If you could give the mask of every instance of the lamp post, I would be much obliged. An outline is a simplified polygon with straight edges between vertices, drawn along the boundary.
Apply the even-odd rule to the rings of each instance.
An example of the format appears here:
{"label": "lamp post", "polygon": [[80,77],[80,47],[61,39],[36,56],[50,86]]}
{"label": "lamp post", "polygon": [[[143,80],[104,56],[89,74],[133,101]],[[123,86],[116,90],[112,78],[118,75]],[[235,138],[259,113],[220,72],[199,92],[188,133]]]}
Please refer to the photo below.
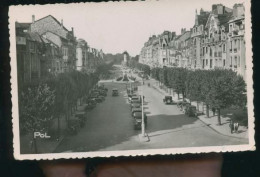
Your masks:
{"label": "lamp post", "polygon": [[143,84],[141,97],[142,105],[142,124],[141,129],[142,127],[142,132],[141,134],[144,138],[145,136],[145,128],[144,113],[144,92],[143,94],[144,86],[144,79],[142,75],[142,82]]}
{"label": "lamp post", "polygon": [[142,102],[142,136],[145,137],[145,128],[144,115],[144,108],[143,110],[144,102],[144,98],[143,100],[144,97],[143,92],[144,86],[142,89],[142,94],[141,98]]}

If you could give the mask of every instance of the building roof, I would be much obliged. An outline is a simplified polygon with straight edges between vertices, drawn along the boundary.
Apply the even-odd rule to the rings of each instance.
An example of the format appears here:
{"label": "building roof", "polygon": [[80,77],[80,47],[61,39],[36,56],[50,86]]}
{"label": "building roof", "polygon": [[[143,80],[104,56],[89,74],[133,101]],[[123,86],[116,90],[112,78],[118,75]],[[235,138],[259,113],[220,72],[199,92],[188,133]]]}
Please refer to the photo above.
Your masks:
{"label": "building roof", "polygon": [[218,19],[220,23],[220,25],[222,25],[229,22],[232,18],[233,13],[231,12],[232,13],[221,14],[223,15],[218,15]]}
{"label": "building roof", "polygon": [[42,41],[47,44],[51,43],[50,42],[49,40],[42,36],[41,37]]}
{"label": "building roof", "polygon": [[26,38],[31,41],[40,42],[40,43],[43,42],[39,34],[37,33],[31,32],[27,32],[26,34]]}
{"label": "building roof", "polygon": [[205,26],[207,22],[208,18],[210,14],[211,13],[202,13],[204,14],[197,15],[198,25],[202,25]]}
{"label": "building roof", "polygon": [[69,33],[69,30],[65,27],[64,27],[65,26],[61,24],[56,18],[51,15],[47,15],[49,16],[46,16],[35,21],[34,23],[42,20],[46,18],[50,18],[49,17],[54,19],[56,22],[57,23],[61,26],[62,26],[64,30],[68,31]]}
{"label": "building roof", "polygon": [[27,28],[28,29],[29,28],[31,23],[23,23],[15,22],[15,27],[18,28],[25,28],[23,29]]}
{"label": "building roof", "polygon": [[218,15],[219,24],[220,26],[224,26],[225,28],[225,32],[228,32],[229,28],[228,26],[228,22],[232,19],[233,15],[233,13],[231,12],[229,13],[227,13],[222,15]]}

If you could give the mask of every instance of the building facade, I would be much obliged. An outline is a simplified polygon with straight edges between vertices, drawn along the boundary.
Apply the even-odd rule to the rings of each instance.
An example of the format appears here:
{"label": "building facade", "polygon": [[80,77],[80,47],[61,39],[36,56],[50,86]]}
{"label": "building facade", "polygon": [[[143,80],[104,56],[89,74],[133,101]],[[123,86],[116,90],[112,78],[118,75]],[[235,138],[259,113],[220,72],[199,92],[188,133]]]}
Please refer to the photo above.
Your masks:
{"label": "building facade", "polygon": [[149,65],[152,67],[161,67],[165,66],[170,67],[182,67],[194,70],[195,69],[206,69],[206,70],[219,68],[226,69],[231,69],[244,78],[245,80],[246,76],[245,40],[244,32],[245,24],[244,4],[235,4],[232,9],[220,4],[213,4],[211,11],[204,11],[202,8],[199,13],[195,12],[195,25],[188,31],[183,28],[180,35],[177,35],[173,32],[166,31],[159,35],[150,37],[141,50],[139,62]]}
{"label": "building facade", "polygon": [[60,23],[57,19],[50,15],[42,18],[36,21],[34,14],[32,17],[32,22],[30,26],[30,31],[38,33],[40,35],[44,35],[48,36],[49,40],[55,41],[57,44],[58,42],[62,52],[62,56],[64,63],[64,68],[62,68],[66,71],[70,71],[76,68],[76,38],[74,35],[74,31],[73,27],[70,32],[66,27],[63,26],[63,21],[62,19]]}
{"label": "building facade", "polygon": [[15,23],[16,33],[17,64],[18,78],[18,82],[22,85],[28,83],[39,81],[42,79],[47,78],[51,75],[56,75],[60,73],[76,70],[93,72],[96,70],[97,66],[103,63],[103,59],[104,55],[102,50],[93,49],[88,46],[87,42],[83,39],[76,40],[73,28],[70,31],[63,26],[63,20],[59,21],[50,15],[35,21],[35,17],[33,14],[31,23]]}

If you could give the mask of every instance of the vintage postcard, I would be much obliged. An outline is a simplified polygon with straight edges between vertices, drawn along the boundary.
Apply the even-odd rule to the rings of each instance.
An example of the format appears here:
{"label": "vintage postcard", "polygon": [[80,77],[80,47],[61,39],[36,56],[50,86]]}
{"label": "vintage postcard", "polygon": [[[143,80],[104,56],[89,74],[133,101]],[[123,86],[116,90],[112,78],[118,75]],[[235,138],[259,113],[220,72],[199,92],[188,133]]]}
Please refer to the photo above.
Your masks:
{"label": "vintage postcard", "polygon": [[159,1],[86,3],[10,6],[9,15],[12,98],[13,135],[14,157],[18,159],[43,159],[130,156],[217,152],[230,152],[255,150],[254,129],[253,81],[251,31],[250,0],[175,0],[169,1],[161,0]]}

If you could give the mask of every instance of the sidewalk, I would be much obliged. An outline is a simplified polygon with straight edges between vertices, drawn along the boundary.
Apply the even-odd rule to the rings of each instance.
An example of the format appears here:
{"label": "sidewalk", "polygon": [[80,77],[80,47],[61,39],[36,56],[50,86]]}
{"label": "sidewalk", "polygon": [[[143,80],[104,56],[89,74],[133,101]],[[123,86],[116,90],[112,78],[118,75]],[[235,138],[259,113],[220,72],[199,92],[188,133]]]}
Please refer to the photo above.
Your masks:
{"label": "sidewalk", "polygon": [[[50,153],[54,152],[59,145],[67,135],[66,134],[66,129],[67,127],[65,118],[63,117],[64,118],[60,118],[60,126],[61,124],[63,130],[60,130],[61,132],[59,139],[53,138],[55,137],[47,138],[38,138],[36,139],[37,147],[38,154],[46,153]],[[26,154],[33,154],[34,152],[34,150],[32,144],[32,135],[28,134],[24,135],[23,135],[20,137],[21,141],[21,153]],[[77,109],[70,118],[75,117],[76,114],[84,114],[85,112],[84,107],[85,109],[85,104],[81,104],[83,105],[78,105]]]}
{"label": "sidewalk", "polygon": [[[233,137],[239,138],[248,139],[248,129],[244,126],[239,126],[239,128],[238,133],[235,133],[231,134],[229,124],[230,118],[221,116],[222,125],[218,125],[218,122],[217,115],[213,116],[213,114],[210,110],[210,115],[211,115],[208,119],[207,116],[203,114],[203,115],[198,116],[198,120],[199,119],[214,130],[215,131],[223,135]],[[170,95],[172,96],[174,101],[176,102],[182,100],[182,98],[180,99],[178,99],[178,95],[175,93],[171,94],[160,88],[157,83],[159,82],[154,79],[150,79],[149,83],[150,82],[152,82],[151,86],[159,92],[164,95]],[[197,106],[195,102],[192,102],[192,105]]]}
{"label": "sidewalk", "polygon": [[[37,138],[36,142],[37,146],[37,154],[48,153],[50,153],[54,151],[62,141],[64,137],[62,135],[58,140],[56,139],[43,139]],[[21,141],[21,153],[24,154],[34,154],[34,149],[32,145],[32,140],[30,135],[28,133],[27,135],[23,135],[19,138],[21,138],[20,143]]]}

